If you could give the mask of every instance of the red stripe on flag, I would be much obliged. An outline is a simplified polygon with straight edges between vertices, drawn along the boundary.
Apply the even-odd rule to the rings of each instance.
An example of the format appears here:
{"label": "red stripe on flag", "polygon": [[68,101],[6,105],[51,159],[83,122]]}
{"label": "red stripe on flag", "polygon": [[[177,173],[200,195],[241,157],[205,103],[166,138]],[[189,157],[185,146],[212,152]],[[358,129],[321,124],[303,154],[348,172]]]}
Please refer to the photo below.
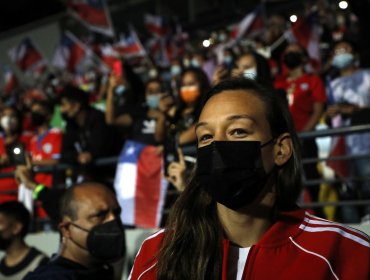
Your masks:
{"label": "red stripe on flag", "polygon": [[114,48],[115,50],[121,54],[135,54],[140,52],[141,50],[140,46],[136,43],[131,45],[126,46],[122,46],[116,45]]}
{"label": "red stripe on flag", "polygon": [[157,152],[156,147],[152,146],[146,146],[141,152],[138,160],[137,169],[138,167],[137,176],[137,180],[135,202],[135,224],[142,227],[153,228],[158,227],[157,220],[158,210],[160,201],[161,187],[162,157]]}
{"label": "red stripe on flag", "polygon": [[69,71],[74,71],[77,66],[81,60],[86,54],[86,53],[85,49],[81,46],[79,44],[75,43],[70,50],[70,55],[68,59],[68,63],[67,67]]}
{"label": "red stripe on flag", "polygon": [[311,37],[312,28],[310,24],[308,23],[306,18],[302,18],[304,19],[299,20],[293,25],[292,30],[293,33],[296,39],[303,47],[307,48],[308,45]]}
{"label": "red stripe on flag", "polygon": [[27,49],[25,55],[21,59],[17,61],[17,64],[22,71],[26,71],[28,69],[33,65],[43,59],[39,52],[32,48],[28,48],[30,49]]}
{"label": "red stripe on flag", "polygon": [[109,23],[106,15],[104,9],[98,9],[94,8],[87,4],[82,3],[80,4],[71,4],[71,8],[85,21],[91,24],[97,25],[100,26],[105,26],[103,27],[109,26]]}

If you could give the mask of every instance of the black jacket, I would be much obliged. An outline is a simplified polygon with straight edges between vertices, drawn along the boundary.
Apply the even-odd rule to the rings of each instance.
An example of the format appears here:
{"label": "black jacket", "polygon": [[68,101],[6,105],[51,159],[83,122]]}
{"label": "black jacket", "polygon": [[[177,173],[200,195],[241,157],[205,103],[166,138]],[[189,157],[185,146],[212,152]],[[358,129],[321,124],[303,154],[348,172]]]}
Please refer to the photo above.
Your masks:
{"label": "black jacket", "polygon": [[70,260],[66,259],[62,257],[57,257],[48,264],[40,267],[33,272],[29,273],[23,280],[114,280],[114,275],[113,268],[108,265],[103,266],[99,266],[89,269],[81,265]]}
{"label": "black jacket", "polygon": [[84,125],[80,128],[76,123],[72,122],[67,123],[66,131],[63,137],[62,151],[61,156],[61,161],[67,163],[77,163],[77,157],[80,152],[90,152],[94,158],[103,157],[110,154],[110,148],[111,134],[106,124],[104,113],[94,108],[87,108],[87,116]]}

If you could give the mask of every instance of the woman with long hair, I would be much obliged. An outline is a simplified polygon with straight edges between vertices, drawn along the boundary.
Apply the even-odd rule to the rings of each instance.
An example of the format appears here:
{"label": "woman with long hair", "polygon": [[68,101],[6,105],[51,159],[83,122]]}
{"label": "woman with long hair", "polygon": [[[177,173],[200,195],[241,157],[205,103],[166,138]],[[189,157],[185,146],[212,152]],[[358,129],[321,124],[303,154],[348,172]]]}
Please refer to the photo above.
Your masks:
{"label": "woman with long hair", "polygon": [[[251,80],[239,78],[221,82],[212,89],[207,96],[195,129],[197,138],[197,162],[192,179],[173,207],[165,229],[158,232],[145,240],[137,256],[129,279],[172,279],[190,279],[194,280],[215,279],[369,279],[370,239],[362,232],[312,216],[296,206],[296,200],[301,191],[301,180],[299,143],[292,122],[286,102],[280,96]],[[356,255],[356,258],[348,258],[348,254]]]}

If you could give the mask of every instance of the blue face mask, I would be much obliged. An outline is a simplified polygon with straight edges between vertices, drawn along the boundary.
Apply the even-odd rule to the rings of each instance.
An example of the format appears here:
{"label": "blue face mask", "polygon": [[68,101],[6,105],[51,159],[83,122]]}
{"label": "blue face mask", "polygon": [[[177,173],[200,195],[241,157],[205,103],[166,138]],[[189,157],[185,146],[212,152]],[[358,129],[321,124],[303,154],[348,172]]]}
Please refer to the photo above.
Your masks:
{"label": "blue face mask", "polygon": [[126,89],[124,85],[120,84],[122,85],[118,85],[115,89],[115,94],[120,95],[122,95]]}
{"label": "blue face mask", "polygon": [[232,64],[233,60],[234,59],[230,56],[224,56],[224,60],[223,58],[224,64],[228,65]]}
{"label": "blue face mask", "polygon": [[353,64],[354,58],[353,54],[349,53],[342,53],[334,56],[332,63],[332,67],[333,66],[339,69],[344,69]]}
{"label": "blue face mask", "polygon": [[225,42],[226,40],[227,39],[225,34],[220,34],[218,38],[220,42]]}
{"label": "blue face mask", "polygon": [[177,65],[173,65],[172,67],[171,65],[171,75],[174,76],[179,76],[181,73],[181,67]]}
{"label": "blue face mask", "polygon": [[192,59],[191,62],[191,66],[195,68],[199,68],[200,66],[200,64],[198,60],[194,59]]}
{"label": "blue face mask", "polygon": [[151,109],[158,109],[160,100],[160,97],[162,96],[158,95],[148,95],[146,98],[146,105]]}

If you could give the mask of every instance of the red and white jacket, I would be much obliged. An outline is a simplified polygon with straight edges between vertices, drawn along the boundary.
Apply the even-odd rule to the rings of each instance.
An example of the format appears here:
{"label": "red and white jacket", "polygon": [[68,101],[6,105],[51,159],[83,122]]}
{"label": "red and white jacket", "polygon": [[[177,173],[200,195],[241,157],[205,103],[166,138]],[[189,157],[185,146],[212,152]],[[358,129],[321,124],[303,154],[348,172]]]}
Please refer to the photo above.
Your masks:
{"label": "red and white jacket", "polygon": [[[362,232],[344,225],[325,220],[311,215],[303,210],[299,209],[294,211],[284,213],[279,219],[264,235],[259,242],[251,247],[244,267],[242,279],[264,279],[283,279],[318,280],[323,279],[328,280],[335,279],[366,280],[370,279],[370,238]],[[145,239],[138,253],[128,280],[148,280],[157,279],[156,274],[157,256],[164,234],[164,229]],[[222,280],[227,280],[227,259],[230,242],[224,239],[223,256]]]}

